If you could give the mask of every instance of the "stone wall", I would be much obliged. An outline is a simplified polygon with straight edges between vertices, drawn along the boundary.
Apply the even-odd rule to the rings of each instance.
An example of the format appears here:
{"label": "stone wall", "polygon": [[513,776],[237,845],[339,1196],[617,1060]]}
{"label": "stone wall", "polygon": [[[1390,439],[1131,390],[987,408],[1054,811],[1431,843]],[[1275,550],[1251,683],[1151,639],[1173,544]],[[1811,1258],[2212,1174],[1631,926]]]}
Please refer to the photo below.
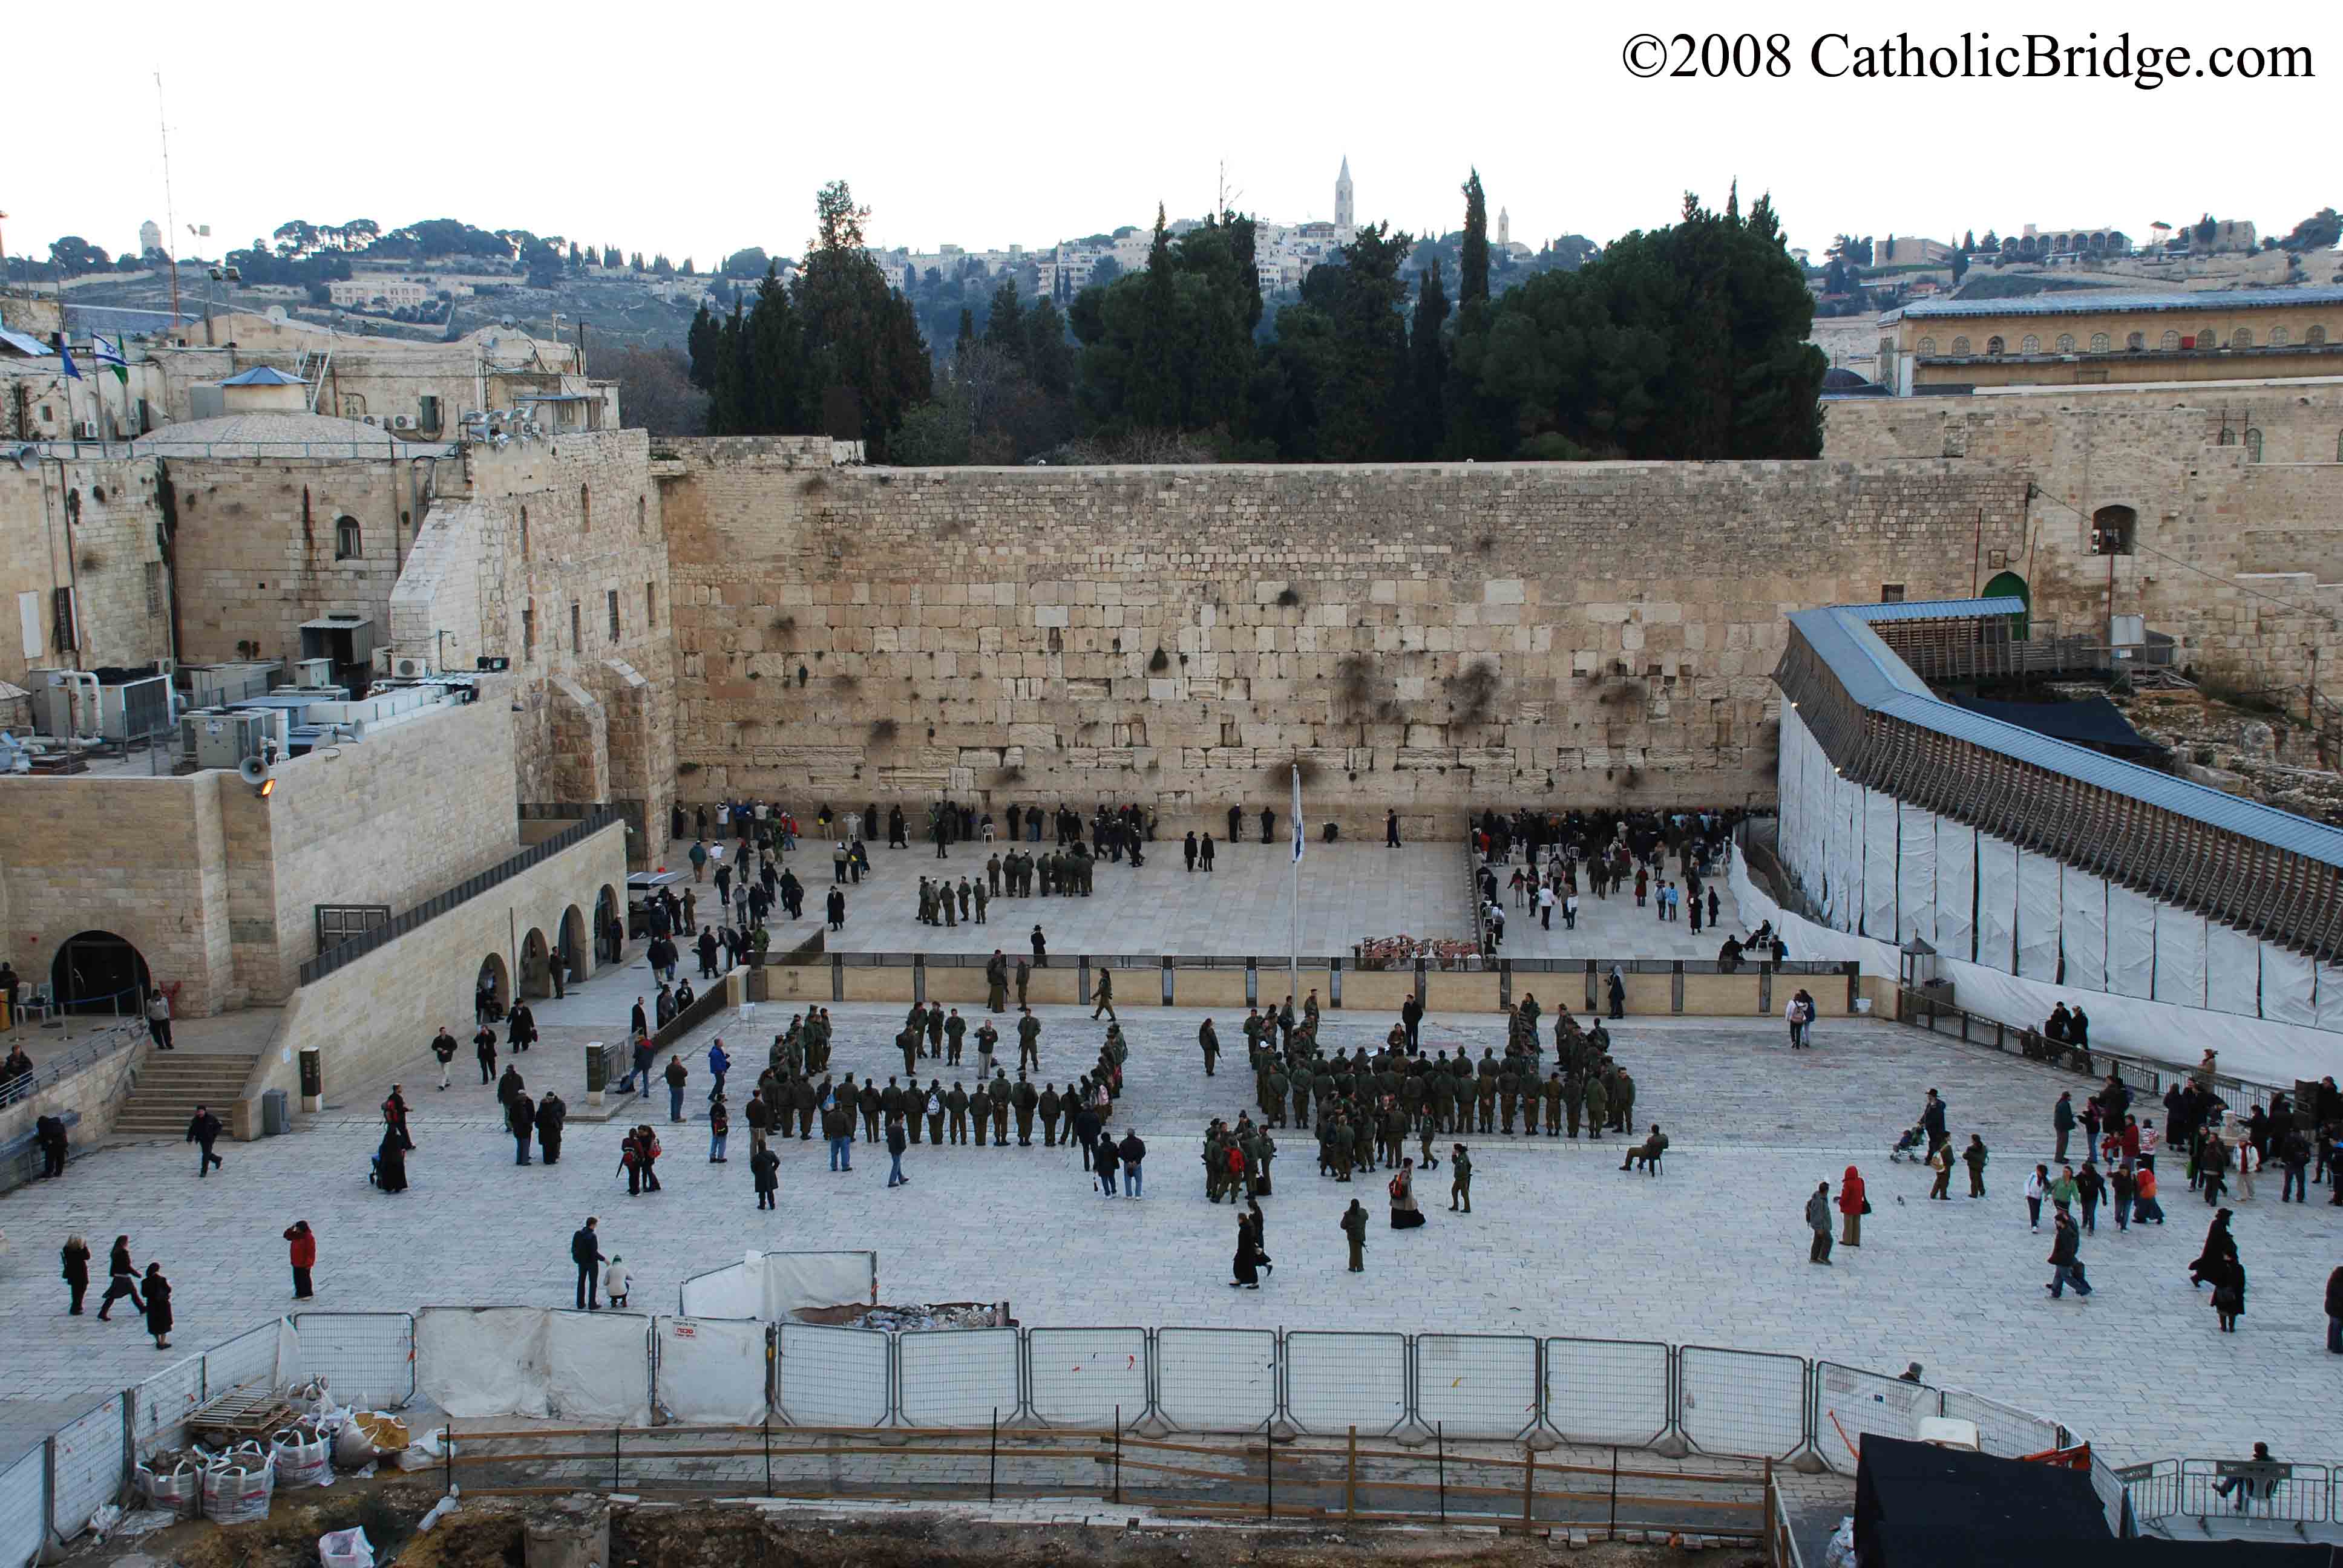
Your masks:
{"label": "stone wall", "polygon": [[1282,801],[1295,758],[1312,781],[1312,812],[1379,826],[1384,805],[1434,812],[1470,802],[1713,803],[1771,790],[1775,665],[1785,609],[1904,589],[1912,598],[1967,591],[1966,549],[1980,528],[1994,548],[2016,550],[2023,538],[2024,479],[1959,461],[960,470],[827,469],[799,442],[683,441],[663,508],[677,588],[678,756],[691,799],[745,793],[798,803],[972,796],[990,803],[1140,799],[1174,820],[1217,818],[1232,802]]}
{"label": "stone wall", "polygon": [[[120,459],[102,461],[39,461],[28,471],[0,462],[0,613],[7,618],[0,638],[0,678],[24,686],[29,667],[139,666],[170,654],[170,588],[160,546],[160,517],[151,461]],[[58,645],[54,593],[70,588],[75,609],[78,652]],[[34,637],[23,636],[25,595],[37,620]]]}

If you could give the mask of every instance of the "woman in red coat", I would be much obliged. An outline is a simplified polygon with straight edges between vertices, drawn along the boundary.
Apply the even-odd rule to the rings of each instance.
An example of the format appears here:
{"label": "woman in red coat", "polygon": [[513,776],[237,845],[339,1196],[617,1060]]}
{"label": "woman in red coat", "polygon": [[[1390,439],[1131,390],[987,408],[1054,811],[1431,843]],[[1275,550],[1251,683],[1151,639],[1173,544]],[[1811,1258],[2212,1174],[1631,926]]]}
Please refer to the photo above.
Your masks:
{"label": "woman in red coat", "polygon": [[1861,1219],[1867,1206],[1865,1183],[1855,1166],[1850,1165],[1845,1169],[1837,1202],[1843,1216],[1843,1244],[1849,1247],[1860,1247]]}
{"label": "woman in red coat", "polygon": [[290,1262],[294,1283],[294,1300],[312,1299],[311,1271],[317,1260],[317,1239],[307,1221],[302,1219],[282,1233],[289,1244]]}

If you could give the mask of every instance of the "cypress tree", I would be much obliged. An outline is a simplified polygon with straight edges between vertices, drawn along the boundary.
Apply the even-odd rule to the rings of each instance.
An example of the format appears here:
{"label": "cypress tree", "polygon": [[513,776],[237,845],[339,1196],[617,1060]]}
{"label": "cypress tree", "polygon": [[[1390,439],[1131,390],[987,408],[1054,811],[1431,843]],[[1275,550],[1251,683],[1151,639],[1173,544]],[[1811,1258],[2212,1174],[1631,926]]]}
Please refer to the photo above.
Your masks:
{"label": "cypress tree", "polygon": [[1484,195],[1476,169],[1473,170],[1462,189],[1467,204],[1460,256],[1460,306],[1467,307],[1489,298],[1490,258]]}

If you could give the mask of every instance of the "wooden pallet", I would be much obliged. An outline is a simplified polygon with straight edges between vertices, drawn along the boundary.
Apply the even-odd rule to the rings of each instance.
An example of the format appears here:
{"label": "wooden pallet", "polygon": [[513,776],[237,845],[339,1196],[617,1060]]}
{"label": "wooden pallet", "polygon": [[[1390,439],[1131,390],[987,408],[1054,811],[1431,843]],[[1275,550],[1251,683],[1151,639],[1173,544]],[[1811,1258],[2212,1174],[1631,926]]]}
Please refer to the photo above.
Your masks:
{"label": "wooden pallet", "polygon": [[221,1435],[232,1440],[263,1440],[297,1418],[294,1407],[269,1389],[231,1392],[206,1402],[188,1416],[188,1427],[196,1432]]}

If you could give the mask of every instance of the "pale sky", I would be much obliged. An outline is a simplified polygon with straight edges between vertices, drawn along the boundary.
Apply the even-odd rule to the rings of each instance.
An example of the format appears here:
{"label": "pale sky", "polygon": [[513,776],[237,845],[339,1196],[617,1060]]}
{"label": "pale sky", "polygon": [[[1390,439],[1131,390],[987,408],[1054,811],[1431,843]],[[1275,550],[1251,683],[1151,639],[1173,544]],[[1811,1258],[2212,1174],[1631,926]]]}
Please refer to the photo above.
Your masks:
{"label": "pale sky", "polygon": [[[1150,219],[1160,198],[1175,217],[1209,209],[1222,163],[1241,208],[1282,221],[1331,217],[1336,166],[1349,156],[1361,218],[1421,232],[1458,226],[1457,186],[1473,165],[1521,242],[1579,231],[1599,241],[1671,220],[1687,186],[1718,206],[1737,176],[1745,202],[1769,188],[1795,243],[1820,252],[1838,229],[1875,235],[2115,226],[2143,240],[2151,221],[2245,216],[2273,235],[2343,196],[2325,154],[2343,71],[2343,5],[2013,5],[1987,0],[1960,8],[1778,5],[1760,22],[1747,5],[1104,5],[986,11],[908,0],[841,6],[480,5],[427,10],[266,1],[211,9],[134,4],[12,6],[0,199],[9,252],[42,255],[56,235],[77,232],[113,253],[135,246],[139,220],[166,216],[153,71],[163,72],[177,223],[212,225],[214,250],[233,248],[287,220],[456,218],[713,262],[743,245],[796,254],[810,227],[814,188],[841,175],[873,212],[874,245],[1032,246]],[[1829,33],[1873,45],[1899,24],[1920,44],[1957,46],[1965,28],[2012,45],[2030,28],[2077,45],[2130,30],[2136,46],[2306,46],[2312,80],[2181,80],[2145,92],[2125,81],[1864,81],[1819,77],[1812,53]],[[1633,36],[1786,34],[1786,77],[1639,80],[1622,61]],[[1825,67],[1851,64],[1851,45],[1824,40]]]}

